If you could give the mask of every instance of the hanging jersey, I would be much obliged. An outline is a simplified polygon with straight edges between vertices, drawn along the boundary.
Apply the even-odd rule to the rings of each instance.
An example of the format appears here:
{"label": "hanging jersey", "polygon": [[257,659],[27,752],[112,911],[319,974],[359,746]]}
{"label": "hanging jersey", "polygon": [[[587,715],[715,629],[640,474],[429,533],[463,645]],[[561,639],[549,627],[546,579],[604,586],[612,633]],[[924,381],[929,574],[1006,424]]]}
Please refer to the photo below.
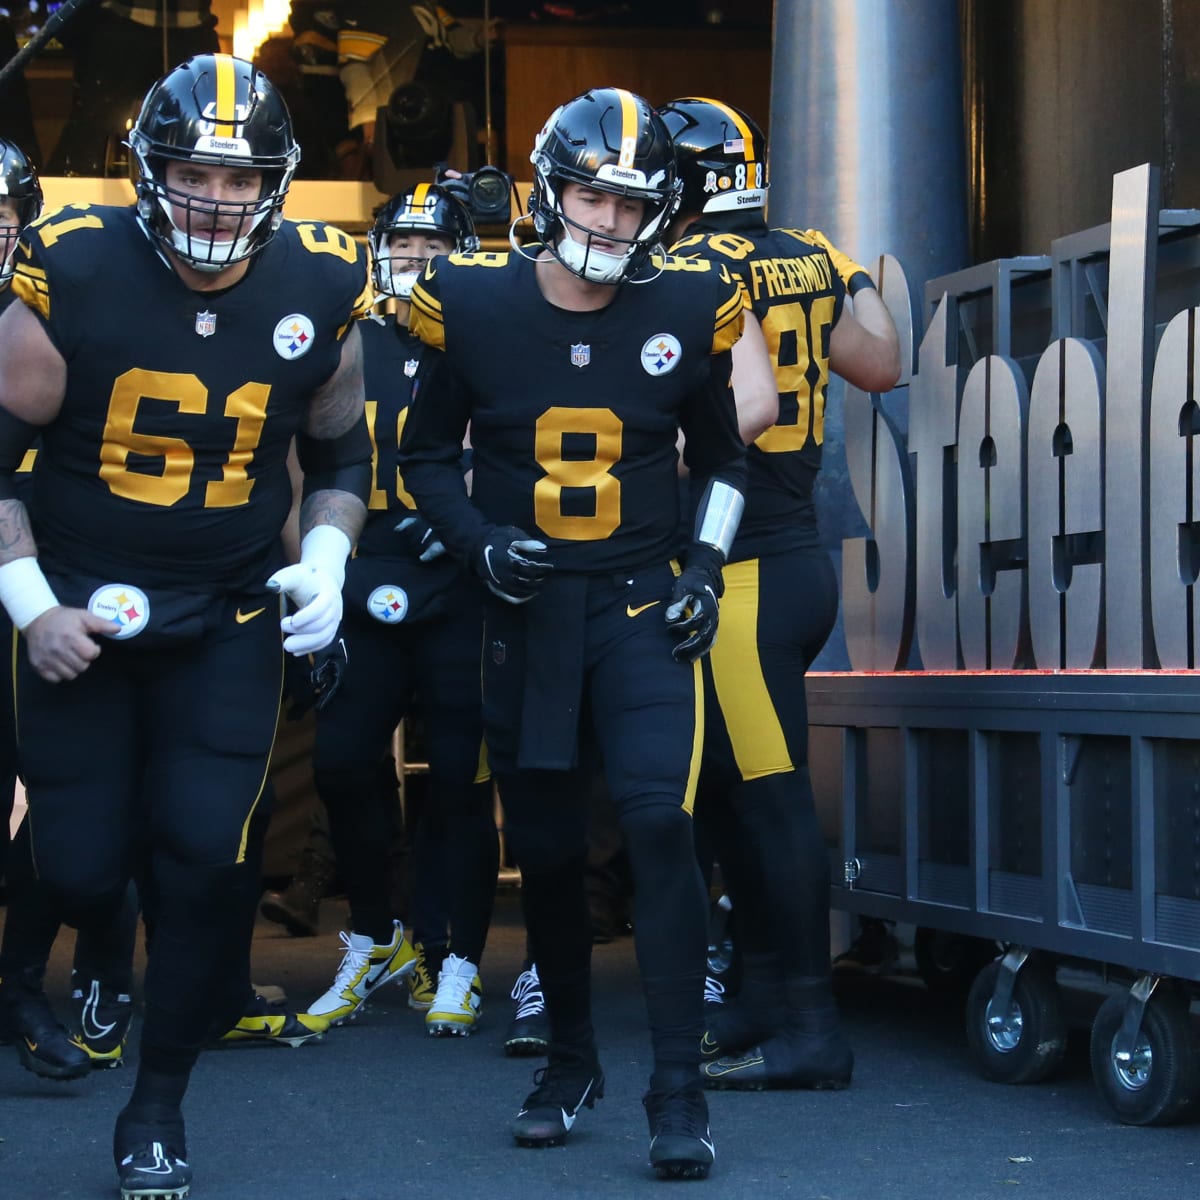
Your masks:
{"label": "hanging jersey", "polygon": [[803,546],[820,546],[813,492],[822,456],[830,332],[841,314],[846,290],[825,250],[804,240],[800,231],[775,229],[747,219],[734,230],[695,232],[675,245],[672,253],[722,263],[744,288],[747,305],[760,321],[780,393],[778,421],[758,436],[748,453],[749,483],[746,506],[730,558],[735,561]]}
{"label": "hanging jersey", "polygon": [[[713,358],[729,350],[742,330],[742,303],[738,286],[720,266],[669,257],[653,263],[661,271],[651,282],[621,285],[606,308],[578,313],[553,306],[540,294],[535,265],[520,254],[482,253],[434,260],[413,291],[410,327],[428,344],[442,351],[459,388],[469,397],[474,476],[472,499],[490,523],[517,526],[546,542],[557,570],[592,573],[617,572],[670,558],[678,542],[677,431],[682,426],[687,437],[689,461],[710,471],[722,463],[740,463],[742,453],[729,388],[711,386],[729,364]],[[425,422],[419,382],[412,421]]]}
{"label": "hanging jersey", "polygon": [[[169,268],[131,209],[69,204],[44,216],[23,234],[12,289],[39,318],[68,367],[61,413],[45,430],[32,501],[40,558],[48,569],[122,578],[204,592],[257,585],[292,504],[286,458],[311,396],[336,370],[349,324],[370,304],[364,253],[345,233],[319,222],[284,222],[238,283],[222,291],[194,292]],[[101,281],[120,273],[120,302]]]}

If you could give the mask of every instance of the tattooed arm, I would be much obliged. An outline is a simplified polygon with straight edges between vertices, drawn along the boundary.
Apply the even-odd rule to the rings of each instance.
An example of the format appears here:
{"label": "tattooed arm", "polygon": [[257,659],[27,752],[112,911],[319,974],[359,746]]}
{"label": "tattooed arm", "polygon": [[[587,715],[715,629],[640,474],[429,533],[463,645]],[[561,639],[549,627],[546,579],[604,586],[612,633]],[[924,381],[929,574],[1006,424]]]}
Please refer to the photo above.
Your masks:
{"label": "tattooed arm", "polygon": [[36,316],[22,303],[14,301],[0,318],[0,601],[26,639],[31,666],[50,683],[76,678],[101,652],[95,636],[116,631],[118,626],[83,609],[62,607],[37,563],[37,550],[25,506],[16,496],[13,477],[40,427],[48,425],[58,416],[66,392],[67,365]]}
{"label": "tattooed arm", "polygon": [[325,648],[334,639],[341,618],[345,563],[364,522],[371,480],[371,443],[365,419],[361,336],[354,326],[344,341],[339,365],[329,380],[313,394],[295,446],[304,477],[300,513],[300,562],[275,573],[267,583],[277,590],[285,591],[300,610],[281,620],[285,649],[298,656]]}

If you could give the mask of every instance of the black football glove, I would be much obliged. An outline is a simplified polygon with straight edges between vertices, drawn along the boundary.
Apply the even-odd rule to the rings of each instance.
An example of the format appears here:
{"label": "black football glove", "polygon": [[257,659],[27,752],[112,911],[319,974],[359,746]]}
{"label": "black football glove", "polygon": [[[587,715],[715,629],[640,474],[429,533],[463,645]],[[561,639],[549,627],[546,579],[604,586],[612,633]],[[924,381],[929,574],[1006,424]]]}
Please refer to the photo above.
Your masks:
{"label": "black football glove", "polygon": [[290,675],[285,675],[285,692],[291,701],[285,715],[289,721],[299,720],[311,710],[321,713],[334,697],[339,689],[348,660],[348,653],[343,639],[339,637],[331,645],[309,657],[311,665],[304,658],[290,656],[295,665]]}
{"label": "black football glove", "polygon": [[416,514],[404,519],[393,528],[407,547],[421,562],[426,563],[433,561],[447,553],[444,545],[427,521]]}
{"label": "black football glove", "polygon": [[671,652],[676,661],[690,663],[707,653],[715,641],[718,627],[718,600],[723,592],[722,568],[725,558],[718,549],[705,543],[693,542],[688,552],[685,566],[675,581],[665,617],[668,626],[683,636]]}
{"label": "black football glove", "polygon": [[531,538],[516,526],[495,527],[480,545],[476,559],[476,570],[492,592],[509,603],[518,604],[526,602],[537,593],[543,581],[554,568],[546,559],[547,547],[544,542]]}

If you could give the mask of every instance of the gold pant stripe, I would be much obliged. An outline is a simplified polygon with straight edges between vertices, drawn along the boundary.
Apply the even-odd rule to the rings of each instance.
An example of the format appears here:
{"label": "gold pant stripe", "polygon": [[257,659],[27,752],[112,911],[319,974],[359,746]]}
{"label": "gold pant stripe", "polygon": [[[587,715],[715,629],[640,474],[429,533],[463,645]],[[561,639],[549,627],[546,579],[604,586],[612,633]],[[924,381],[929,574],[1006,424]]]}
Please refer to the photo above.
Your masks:
{"label": "gold pant stripe", "polygon": [[696,789],[699,777],[703,751],[705,724],[702,664],[698,659],[693,665],[694,670],[695,718],[692,755],[690,761],[683,808],[689,815],[693,812]]}
{"label": "gold pant stripe", "polygon": [[735,761],[743,779],[749,780],[794,769],[783,732],[764,677],[757,641],[757,622],[759,603],[759,564],[756,558],[724,567],[725,592],[720,604],[719,635],[709,655],[717,699],[731,742]]}

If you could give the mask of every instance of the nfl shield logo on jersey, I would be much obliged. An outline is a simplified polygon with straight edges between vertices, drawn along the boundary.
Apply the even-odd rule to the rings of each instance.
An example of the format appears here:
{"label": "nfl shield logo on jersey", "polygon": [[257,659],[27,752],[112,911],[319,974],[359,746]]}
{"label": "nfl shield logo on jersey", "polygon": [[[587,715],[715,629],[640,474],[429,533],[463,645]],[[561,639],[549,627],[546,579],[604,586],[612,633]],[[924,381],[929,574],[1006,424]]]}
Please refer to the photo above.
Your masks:
{"label": "nfl shield logo on jersey", "polygon": [[196,313],[195,324],[195,332],[200,336],[206,338],[213,335],[215,332],[217,318],[214,312],[206,311]]}
{"label": "nfl shield logo on jersey", "polygon": [[404,373],[406,377],[411,378],[415,376],[420,361],[416,359],[410,359],[405,361],[404,366]]}
{"label": "nfl shield logo on jersey", "polygon": [[681,345],[677,338],[667,332],[650,337],[644,345],[641,352],[641,359],[643,367],[647,373],[653,376],[665,375],[674,369],[678,363],[681,355]]}
{"label": "nfl shield logo on jersey", "polygon": [[367,606],[371,616],[383,623],[393,625],[403,621],[409,609],[409,600],[404,589],[394,585],[382,585],[371,592],[367,601]]}
{"label": "nfl shield logo on jersey", "polygon": [[118,640],[132,638],[142,631],[148,622],[150,607],[146,593],[134,586],[120,583],[101,586],[94,591],[88,602],[88,610],[98,617],[118,623],[122,627],[115,634],[109,635]]}
{"label": "nfl shield logo on jersey", "polygon": [[572,364],[579,368],[587,366],[590,362],[590,344],[572,344],[570,350],[571,360]]}
{"label": "nfl shield logo on jersey", "polygon": [[273,337],[274,346],[277,353],[286,360],[294,360],[307,353],[313,342],[315,331],[312,321],[303,314],[295,313],[283,318],[276,326]]}

